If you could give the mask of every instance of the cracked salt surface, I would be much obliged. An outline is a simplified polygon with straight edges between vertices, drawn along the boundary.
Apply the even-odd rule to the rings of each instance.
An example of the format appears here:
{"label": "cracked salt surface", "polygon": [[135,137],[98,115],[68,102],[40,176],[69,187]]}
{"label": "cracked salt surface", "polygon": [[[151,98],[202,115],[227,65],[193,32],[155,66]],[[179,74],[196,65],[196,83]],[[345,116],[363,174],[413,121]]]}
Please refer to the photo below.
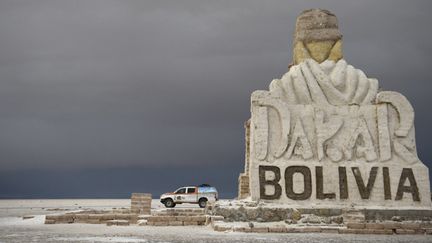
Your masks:
{"label": "cracked salt surface", "polygon": [[[0,243],[45,242],[75,242],[79,243],[100,242],[138,243],[143,242],[171,243],[202,242],[215,243],[278,242],[296,242],[303,243],[308,242],[317,243],[330,242],[334,243],[343,242],[369,242],[379,243],[402,242],[432,242],[432,237],[427,235],[350,235],[328,234],[280,234],[268,233],[264,234],[231,232],[215,232],[209,227],[196,226],[174,227],[130,226],[113,226],[86,224],[66,224],[44,225],[44,214],[51,214],[56,212],[42,210],[42,208],[57,207],[57,202],[61,203],[62,207],[66,207],[70,210],[75,210],[79,208],[110,208],[109,200],[63,200],[54,202],[50,200],[22,200],[18,203],[11,201],[0,200]],[[113,200],[112,207],[129,207],[130,200],[117,201]],[[152,206],[154,209],[162,207],[158,200],[153,200]],[[22,215],[33,215],[36,217],[29,219],[22,219]],[[196,204],[189,207],[197,208]],[[14,210],[10,210],[13,205]]]}
{"label": "cracked salt surface", "polygon": [[81,242],[85,241],[92,242],[112,242],[127,243],[131,242],[132,243],[136,243],[149,242],[148,240],[144,239],[133,238],[125,237],[59,237],[55,239],[59,241],[72,242]]}

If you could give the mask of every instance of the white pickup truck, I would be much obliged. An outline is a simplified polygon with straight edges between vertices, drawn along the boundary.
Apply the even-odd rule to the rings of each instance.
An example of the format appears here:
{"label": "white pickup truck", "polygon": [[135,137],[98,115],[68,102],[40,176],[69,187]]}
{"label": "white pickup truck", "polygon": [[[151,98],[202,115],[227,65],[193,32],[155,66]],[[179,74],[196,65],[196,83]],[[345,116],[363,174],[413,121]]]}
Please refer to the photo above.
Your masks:
{"label": "white pickup truck", "polygon": [[206,205],[208,201],[213,202],[218,200],[218,193],[215,187],[205,184],[198,186],[189,186],[178,188],[175,192],[165,193],[160,196],[160,200],[162,204],[164,204],[166,208],[171,208],[176,206],[176,204],[189,203],[198,204],[203,209]]}

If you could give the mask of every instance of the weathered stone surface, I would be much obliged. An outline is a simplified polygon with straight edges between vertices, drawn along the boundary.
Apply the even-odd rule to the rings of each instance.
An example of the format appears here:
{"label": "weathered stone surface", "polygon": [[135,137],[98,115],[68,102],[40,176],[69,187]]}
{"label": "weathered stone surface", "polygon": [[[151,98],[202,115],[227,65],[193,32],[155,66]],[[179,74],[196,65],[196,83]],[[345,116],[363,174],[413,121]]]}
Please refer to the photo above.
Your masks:
{"label": "weathered stone surface", "polygon": [[48,224],[66,224],[73,223],[75,215],[73,214],[62,214],[60,215],[49,215],[45,216],[45,222]]}
{"label": "weathered stone surface", "polygon": [[148,222],[148,225],[157,226],[168,226],[169,224],[169,222],[167,221],[162,221],[158,222]]}
{"label": "weathered stone surface", "polygon": [[138,226],[144,226],[148,225],[148,221],[143,219],[144,220],[138,220],[137,222]]}
{"label": "weathered stone surface", "polygon": [[383,224],[382,222],[384,229],[389,229],[393,230],[396,229],[401,228],[401,224],[397,222],[384,222]]}
{"label": "weathered stone surface", "polygon": [[105,220],[122,219],[130,219],[130,215],[128,213],[126,217],[119,217],[117,216],[121,214],[102,214],[100,215],[92,215],[92,218],[98,218],[100,220]]}
{"label": "weathered stone surface", "polygon": [[227,221],[258,221],[259,218],[263,222],[269,222],[282,221],[286,219],[292,219],[299,220],[301,217],[301,213],[297,211],[293,213],[293,209],[289,208],[273,208],[251,207],[242,207],[244,206],[236,207],[226,207],[217,205],[214,208],[212,213],[215,215],[220,216]]}
{"label": "weathered stone surface", "polygon": [[404,229],[410,229],[415,230],[420,229],[420,225],[421,227],[420,223],[403,222],[402,222],[401,224],[401,228]]}
{"label": "weathered stone surface", "polygon": [[379,234],[383,235],[402,234],[428,234],[432,233],[430,228],[418,228],[414,229],[400,228],[391,228],[383,227],[384,223],[377,223],[355,224],[357,225],[351,224],[347,227],[341,226],[337,226],[321,225],[323,226],[305,224],[295,225],[289,225],[274,223],[245,223],[235,222],[231,223],[224,222],[220,222],[212,224],[213,228],[218,231],[250,232],[265,233],[318,233],[363,234]]}
{"label": "weathered stone surface", "polygon": [[223,221],[224,217],[223,216],[219,216],[215,215],[216,216],[211,216],[211,221]]}
{"label": "weathered stone surface", "polygon": [[295,228],[294,232],[299,233],[317,233],[321,232],[321,228],[320,227],[310,226],[308,227],[301,227]]}
{"label": "weathered stone surface", "polygon": [[396,229],[396,234],[416,234],[416,231],[411,229]]}
{"label": "weathered stone surface", "polygon": [[291,219],[295,221],[295,222],[300,220],[302,215],[301,216],[301,212],[299,210],[293,209],[291,213],[288,214],[289,219]]}
{"label": "weathered stone surface", "polygon": [[359,234],[360,231],[361,233],[361,229],[353,229],[345,228],[341,228],[338,230],[339,234]]}
{"label": "weathered stone surface", "polygon": [[92,219],[97,220],[98,220],[103,216],[100,214],[90,214],[89,213],[88,218],[94,220]]}
{"label": "weathered stone surface", "polygon": [[421,227],[421,228],[430,229],[428,228],[432,229],[432,221],[428,221],[430,222],[424,222],[420,223]]}
{"label": "weathered stone surface", "polygon": [[222,231],[220,232],[228,231],[232,230],[233,227],[222,225],[216,225],[212,228],[216,231]]}
{"label": "weathered stone surface", "polygon": [[321,227],[321,233],[327,233],[338,234],[339,232],[339,228],[333,227],[334,228],[330,227]]}
{"label": "weathered stone surface", "polygon": [[129,225],[129,221],[125,220],[110,220],[106,222],[106,225],[109,226],[127,226]]}
{"label": "weathered stone surface", "polygon": [[388,229],[373,229],[372,234],[379,234],[392,235],[393,233],[393,231]]}
{"label": "weathered stone surface", "polygon": [[338,230],[340,234],[382,234],[389,235],[393,234],[393,232],[392,230],[380,229],[346,229],[342,228]]}
{"label": "weathered stone surface", "polygon": [[366,229],[384,229],[384,225],[380,223],[366,223],[365,226]]}
{"label": "weathered stone surface", "polygon": [[347,228],[352,229],[363,229],[365,228],[365,224],[363,223],[347,223]]}
{"label": "weathered stone surface", "polygon": [[235,226],[232,228],[233,232],[251,232],[251,229],[247,227],[241,226]]}
{"label": "weathered stone surface", "polygon": [[98,219],[88,219],[87,222],[89,224],[101,224],[101,221]]}
{"label": "weathered stone surface", "polygon": [[417,220],[428,221],[432,221],[432,210],[422,210],[408,209],[404,210],[392,209],[388,209],[384,210],[380,209],[369,209],[363,211],[365,215],[365,220],[371,220],[404,221],[412,221]]}
{"label": "weathered stone surface", "polygon": [[238,197],[239,199],[243,199],[247,198],[250,194],[249,185],[249,177],[247,174],[241,173],[238,179],[239,187],[239,193]]}
{"label": "weathered stone surface", "polygon": [[147,225],[156,226],[174,226],[203,225],[213,223],[212,218],[218,219],[222,216],[212,216],[204,215],[204,210],[200,209],[196,210],[197,209],[167,209],[169,210],[157,211],[152,215],[140,216],[139,219],[143,218],[147,221]]}
{"label": "weathered stone surface", "polygon": [[50,219],[46,219],[45,222],[45,224],[54,224],[57,222],[54,220]]}
{"label": "weathered stone surface", "polygon": [[287,233],[288,231],[286,227],[284,226],[273,226],[269,227],[269,232],[272,233]]}
{"label": "weathered stone surface", "polygon": [[306,215],[303,215],[303,219],[302,217],[299,221],[299,223],[310,224],[320,224],[323,220],[323,218],[316,215],[310,214]]}
{"label": "weathered stone surface", "polygon": [[89,215],[87,214],[76,214],[75,217],[75,221],[78,220],[85,220],[89,219]]}
{"label": "weathered stone surface", "polygon": [[183,221],[170,221],[168,225],[171,226],[183,226],[183,224],[184,226]]}
{"label": "weathered stone surface", "polygon": [[238,193],[238,199],[244,199],[250,196],[249,174],[250,148],[250,120],[249,120],[244,123],[245,132],[245,163],[244,172],[240,174],[239,178],[238,179],[239,184]]}
{"label": "weathered stone surface", "polygon": [[149,193],[132,193],[131,198],[131,212],[137,214],[151,214],[151,207],[152,195]]}
{"label": "weathered stone surface", "polygon": [[320,63],[326,59],[336,61],[342,58],[342,51],[341,44],[342,35],[338,29],[338,22],[336,16],[327,10],[315,9],[303,11],[297,19],[294,40],[293,56],[294,64],[297,64],[308,58],[312,58]]}
{"label": "weathered stone surface", "polygon": [[254,226],[256,227],[251,228],[251,232],[258,233],[265,233],[269,232],[269,227],[258,226]]}
{"label": "weathered stone surface", "polygon": [[152,195],[149,193],[132,193],[131,198],[141,198],[148,199],[152,199]]}
{"label": "weathered stone surface", "polygon": [[347,210],[343,215],[343,222],[348,223],[352,223],[350,222],[356,223],[360,223],[365,222],[365,216],[363,211],[357,210]]}

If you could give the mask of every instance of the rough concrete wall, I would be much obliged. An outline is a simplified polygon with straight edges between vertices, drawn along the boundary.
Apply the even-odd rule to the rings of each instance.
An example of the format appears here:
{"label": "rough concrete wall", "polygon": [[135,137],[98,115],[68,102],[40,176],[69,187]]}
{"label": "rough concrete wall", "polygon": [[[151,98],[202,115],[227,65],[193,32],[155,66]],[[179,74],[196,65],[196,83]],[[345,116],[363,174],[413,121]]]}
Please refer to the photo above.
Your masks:
{"label": "rough concrete wall", "polygon": [[250,118],[249,120],[245,122],[244,126],[245,130],[245,174],[247,175],[249,174],[250,158]]}
{"label": "rough concrete wall", "polygon": [[249,176],[243,173],[241,174],[240,175],[238,181],[239,185],[239,189],[238,199],[244,199],[250,196],[249,181]]}
{"label": "rough concrete wall", "polygon": [[250,157],[250,119],[244,123],[245,133],[245,164],[244,173],[239,174],[238,183],[238,198],[241,199],[247,198],[250,194],[249,181],[249,177]]}

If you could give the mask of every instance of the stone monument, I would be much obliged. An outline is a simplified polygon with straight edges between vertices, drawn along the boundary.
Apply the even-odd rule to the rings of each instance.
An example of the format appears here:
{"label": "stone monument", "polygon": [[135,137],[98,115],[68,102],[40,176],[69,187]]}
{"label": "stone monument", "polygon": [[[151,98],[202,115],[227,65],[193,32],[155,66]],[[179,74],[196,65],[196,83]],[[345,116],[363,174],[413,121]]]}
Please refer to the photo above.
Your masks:
{"label": "stone monument", "polygon": [[306,207],[324,206],[345,208],[349,207],[398,209],[402,208],[431,210],[431,195],[428,168],[419,160],[416,150],[414,123],[414,111],[409,101],[401,94],[397,92],[380,90],[378,80],[367,76],[363,71],[354,67],[343,59],[342,44],[342,35],[339,30],[336,16],[327,10],[313,9],[304,11],[297,19],[293,48],[293,61],[287,73],[271,82],[268,90],[254,91],[251,96],[251,119],[245,123],[246,131],[246,154],[245,171],[239,176],[239,199]]}

